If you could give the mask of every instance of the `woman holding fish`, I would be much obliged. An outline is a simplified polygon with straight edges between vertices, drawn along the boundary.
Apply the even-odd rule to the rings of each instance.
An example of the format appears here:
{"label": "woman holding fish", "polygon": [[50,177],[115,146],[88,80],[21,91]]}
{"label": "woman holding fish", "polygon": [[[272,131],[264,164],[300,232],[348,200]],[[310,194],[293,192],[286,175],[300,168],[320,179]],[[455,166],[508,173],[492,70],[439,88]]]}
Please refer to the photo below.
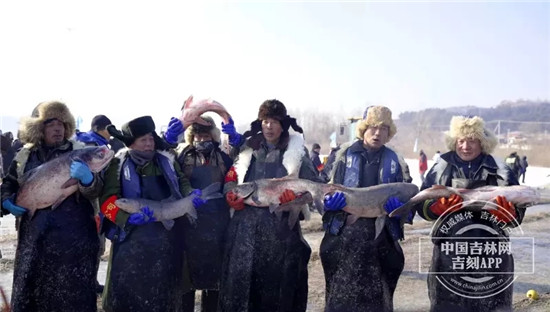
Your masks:
{"label": "woman holding fish", "polygon": [[10,167],[9,175],[4,179],[1,187],[2,207],[2,214],[10,213],[20,218],[11,303],[11,311],[97,311],[95,287],[96,283],[96,266],[99,244],[94,217],[94,211],[90,199],[96,198],[102,186],[101,180],[90,169],[97,172],[107,165],[113,154],[108,152],[108,148],[84,148],[84,144],[71,140],[75,130],[75,119],[65,104],[58,102],[43,102],[36,107],[31,116],[22,120],[20,124],[20,137],[26,144],[16,156]]}
{"label": "woman holding fish", "polygon": [[[183,297],[183,311],[194,311],[195,303],[195,289],[202,290],[201,303],[203,312],[217,312],[223,249],[229,220],[229,207],[223,197],[210,200],[197,210],[198,218],[194,224],[190,223],[188,219],[180,218],[181,225],[183,232],[185,266],[184,271],[186,276],[184,289],[185,293]],[[201,116],[209,125],[202,125],[194,122],[185,132],[185,143],[180,144],[177,149],[177,160],[181,167],[185,177],[190,181],[192,188],[203,189],[217,181],[223,186],[225,176],[233,162],[229,156],[220,149],[221,135],[212,118],[207,116]]]}
{"label": "woman holding fish", "polygon": [[[454,291],[450,291],[448,286],[440,282],[451,277],[461,281],[474,279],[463,275],[439,275],[435,272],[453,272],[453,253],[447,254],[441,250],[441,245],[448,241],[453,243],[455,238],[470,237],[482,237],[475,242],[484,244],[507,237],[504,226],[511,227],[516,226],[522,221],[525,209],[517,208],[503,196],[498,196],[494,199],[495,209],[484,211],[468,211],[468,218],[462,220],[459,215],[463,216],[462,203],[463,199],[460,195],[454,194],[449,196],[425,201],[415,207],[419,215],[429,221],[454,219],[461,221],[449,229],[444,222],[439,222],[434,230],[434,245],[432,261],[428,281],[429,296],[431,303],[431,311],[511,311],[513,288],[511,284],[500,292],[480,298],[460,295]],[[484,121],[479,117],[454,116],[450,123],[450,129],[446,134],[446,141],[449,152],[443,154],[438,162],[430,169],[420,190],[428,189],[434,185],[440,185],[471,189],[487,185],[502,186],[519,185],[515,175],[504,163],[498,162],[490,154],[497,145],[497,139],[493,133],[484,127]],[[498,269],[488,276],[494,280],[501,279],[506,281],[513,279],[514,265],[512,255],[505,255]],[[474,254],[470,252],[463,257],[469,257]],[[504,274],[493,274],[500,271]]]}
{"label": "woman holding fish", "polygon": [[[325,311],[393,311],[393,294],[404,265],[404,256],[398,240],[403,238],[402,223],[400,219],[384,216],[376,218],[360,218],[355,222],[349,222],[354,217],[343,210],[347,205],[344,193],[337,192],[324,198],[325,212],[322,219],[325,232],[320,248],[320,256],[325,274],[326,288],[326,302]],[[357,140],[343,145],[336,155],[330,183],[341,184],[348,187],[368,187],[385,183],[400,182],[411,182],[409,170],[403,158],[384,145],[396,134],[396,127],[392,119],[391,111],[385,106],[370,106],[366,110],[356,129]],[[395,197],[390,197],[383,207],[388,213],[403,204]]]}
{"label": "woman holding fish", "polygon": [[[134,199],[139,198],[159,201],[169,198],[181,199],[192,191],[189,181],[183,175],[174,155],[162,150],[166,148],[166,143],[155,133],[155,124],[150,116],[144,116],[132,120],[122,126],[120,131],[111,125],[107,128],[111,135],[123,141],[127,148],[118,152],[117,157],[113,159],[105,173],[105,185],[100,199],[101,210],[105,217],[102,230],[112,242],[107,279],[103,296],[104,311],[180,311],[182,307],[182,247],[181,232],[178,224],[169,230],[160,222],[155,222],[154,211],[147,206],[141,208],[140,212],[129,214],[116,205],[118,198]],[[166,133],[166,138],[176,138],[183,133],[183,126],[179,120],[173,118]],[[195,208],[202,203],[198,197],[194,202]]]}
{"label": "woman holding fish", "polygon": [[[288,225],[288,213],[283,213],[281,221],[266,207],[255,207],[247,205],[230,190],[238,183],[248,182],[266,178],[281,178],[289,175],[315,181],[318,175],[306,153],[302,135],[289,135],[289,127],[302,134],[302,129],[296,124],[296,120],[288,115],[285,105],[277,100],[266,100],[260,107],[257,120],[251,123],[251,129],[242,135],[237,134],[232,123],[222,125],[223,132],[229,134],[233,145],[243,144],[234,165],[226,176],[226,198],[234,213],[229,225],[222,271],[220,294],[220,311],[305,311],[307,304],[307,265],[312,250],[302,236],[299,223],[291,229]],[[295,199],[299,195],[290,190],[285,190],[280,197],[280,203],[286,203]]]}

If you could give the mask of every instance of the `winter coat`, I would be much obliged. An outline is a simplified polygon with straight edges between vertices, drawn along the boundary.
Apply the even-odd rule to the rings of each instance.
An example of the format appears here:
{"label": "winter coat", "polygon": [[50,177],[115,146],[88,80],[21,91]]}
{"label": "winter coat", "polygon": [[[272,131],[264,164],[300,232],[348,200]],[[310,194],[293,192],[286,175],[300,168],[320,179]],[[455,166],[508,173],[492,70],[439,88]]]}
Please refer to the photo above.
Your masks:
{"label": "winter coat", "polygon": [[[280,220],[265,207],[256,207],[245,205],[244,209],[235,212],[230,221],[223,264],[220,293],[220,311],[305,311],[307,304],[308,277],[307,266],[312,250],[303,238],[299,222],[291,230],[288,225],[288,213],[284,213]],[[291,134],[287,141],[282,141],[274,149],[269,149],[265,142],[259,138],[259,134],[249,139],[243,146],[234,165],[239,183],[253,181],[266,178],[280,178],[294,173],[301,178],[317,181],[317,173],[310,160],[303,145],[303,137]],[[227,182],[225,190],[230,190],[237,182]],[[261,142],[255,146],[254,142]]]}
{"label": "winter coat", "polygon": [[[79,184],[79,191],[66,198],[54,211],[50,208],[37,210],[32,218],[27,214],[21,216],[14,269],[13,289],[11,303],[13,311],[96,311],[96,266],[99,244],[94,217],[94,211],[89,199],[96,197],[102,186],[101,180],[95,176],[92,185],[85,187]],[[18,192],[19,187],[18,180],[22,172],[26,172],[65,153],[84,146],[80,143],[66,140],[63,145],[55,148],[48,148],[41,145],[26,144],[16,156],[10,167],[9,175],[5,178],[1,187],[2,201]],[[2,214],[9,213],[5,209]]]}
{"label": "winter coat", "polygon": [[[377,218],[359,218],[354,224],[345,225],[347,213],[343,211],[334,212],[326,211],[323,217],[325,232],[320,249],[320,256],[325,274],[326,290],[326,302],[325,311],[393,311],[393,294],[404,265],[404,255],[397,240],[402,237],[402,229],[398,220],[386,218],[382,220],[383,229],[377,230],[375,225]],[[365,187],[385,183],[411,181],[408,168],[403,158],[387,147],[383,147],[377,152],[367,154],[362,141],[358,140],[351,144],[344,144],[336,156],[331,183],[341,184],[352,187]],[[375,238],[377,232],[381,233]]]}
{"label": "winter coat", "polygon": [[[509,185],[519,185],[515,175],[504,163],[497,163],[491,155],[482,154],[470,162],[461,161],[455,152],[449,152],[442,155],[440,160],[429,171],[421,188],[423,190],[437,184],[448,186],[468,188],[474,188],[486,185],[504,186]],[[448,272],[453,265],[452,253],[448,255],[441,251],[443,245],[450,242],[454,243],[458,238],[483,237],[474,241],[483,244],[494,242],[495,238],[500,240],[507,237],[506,231],[502,229],[503,223],[496,224],[490,220],[494,220],[488,212],[467,212],[463,210],[459,210],[448,215],[443,221],[437,224],[432,236],[434,247],[430,272]],[[444,285],[442,281],[453,280],[463,281],[464,275],[440,275],[433,273],[428,275],[428,287],[431,306],[431,311],[512,311],[512,303],[513,285],[509,286],[500,293],[484,298],[468,298],[448,289],[448,285]],[[435,221],[438,217],[432,213],[429,207],[434,201],[427,201],[416,206],[416,209],[420,216],[429,221]],[[502,265],[494,272],[514,272],[514,263],[512,255],[504,255]],[[491,282],[501,278],[505,281],[511,282],[512,274],[493,274]],[[517,223],[509,226],[516,226],[522,221],[525,210],[516,206]],[[490,232],[495,234],[488,235],[487,229],[491,228]],[[454,220],[451,224],[449,220]]]}
{"label": "winter coat", "polygon": [[111,196],[133,198],[137,197],[159,201],[170,197],[181,198],[188,195],[191,190],[188,180],[183,177],[179,164],[174,160],[174,156],[166,152],[157,152],[152,160],[137,166],[130,156],[128,150],[121,150],[111,162],[105,174],[105,185],[100,200],[105,217],[102,230],[112,242],[106,282],[103,297],[103,306],[105,311],[180,311],[183,293],[182,270],[183,245],[181,229],[176,221],[174,227],[169,230],[165,228],[161,222],[153,222],[142,225],[134,225],[127,223],[129,214],[121,210],[105,210],[105,204]]}

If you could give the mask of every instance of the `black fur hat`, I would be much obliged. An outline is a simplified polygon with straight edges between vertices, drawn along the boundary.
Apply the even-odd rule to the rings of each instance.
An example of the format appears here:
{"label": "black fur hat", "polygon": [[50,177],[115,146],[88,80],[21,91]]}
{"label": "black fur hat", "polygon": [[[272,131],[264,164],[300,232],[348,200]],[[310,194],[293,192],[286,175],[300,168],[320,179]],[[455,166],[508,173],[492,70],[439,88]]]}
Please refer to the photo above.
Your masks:
{"label": "black fur hat", "polygon": [[291,126],[296,132],[303,133],[303,129],[297,124],[296,119],[289,116],[286,109],[285,105],[280,101],[275,99],[270,99],[272,100],[267,100],[262,103],[259,109],[258,115],[258,119],[251,123],[250,130],[247,131],[242,135],[246,138],[261,132],[262,128],[261,127],[262,121],[268,118],[272,118],[278,120],[281,124],[283,131],[281,135],[281,139],[286,139],[288,136],[288,130]]}
{"label": "black fur hat", "polygon": [[150,133],[153,135],[155,143],[155,149],[167,149],[167,144],[159,137],[155,131],[156,127],[154,122],[151,116],[143,116],[134,119],[122,125],[121,130],[117,130],[115,126],[111,125],[107,126],[108,132],[114,137],[121,140],[124,144],[128,147],[133,144],[136,139],[142,136]]}

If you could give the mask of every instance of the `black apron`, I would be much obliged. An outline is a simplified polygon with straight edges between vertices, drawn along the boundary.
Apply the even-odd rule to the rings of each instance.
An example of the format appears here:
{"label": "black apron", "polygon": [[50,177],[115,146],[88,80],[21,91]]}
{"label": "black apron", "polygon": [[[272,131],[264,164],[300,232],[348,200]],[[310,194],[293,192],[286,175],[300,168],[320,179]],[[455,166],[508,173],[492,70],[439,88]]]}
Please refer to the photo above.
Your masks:
{"label": "black apron", "polygon": [[54,210],[48,209],[39,209],[31,219],[27,213],[22,217],[18,234],[18,242],[15,260],[11,311],[86,311],[93,312],[97,311],[95,290],[96,278],[96,265],[99,243],[93,216],[93,207],[89,201],[81,197],[79,202],[75,193],[63,201],[61,205]]}
{"label": "black apron", "polygon": [[[181,310],[182,291],[182,256],[181,245],[177,225],[169,231],[165,229],[161,222],[154,222],[144,225],[132,226],[123,242],[113,241],[108,278],[105,292],[106,296],[104,307],[105,311],[155,311],[164,312]],[[154,200],[161,200],[170,197],[169,187],[164,176],[141,176],[141,183],[142,198]]]}
{"label": "black apron", "polygon": [[[185,285],[185,290],[204,289],[215,290],[219,289],[221,270],[223,248],[228,224],[230,219],[229,208],[224,198],[210,200],[197,209],[198,218],[194,224],[190,223],[187,218],[180,218],[179,222],[183,223],[184,256],[185,262],[185,266],[184,271],[187,278]],[[198,166],[193,168],[190,181],[192,187],[198,189],[202,189],[215,182],[223,182],[224,177],[219,167],[213,166]]]}

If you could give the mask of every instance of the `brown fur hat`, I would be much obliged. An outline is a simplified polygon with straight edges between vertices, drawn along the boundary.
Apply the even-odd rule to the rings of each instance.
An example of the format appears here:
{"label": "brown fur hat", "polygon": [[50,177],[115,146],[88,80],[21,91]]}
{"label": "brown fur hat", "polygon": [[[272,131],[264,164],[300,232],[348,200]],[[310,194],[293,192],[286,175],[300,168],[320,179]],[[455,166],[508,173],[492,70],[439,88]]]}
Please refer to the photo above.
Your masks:
{"label": "brown fur hat", "polygon": [[258,116],[258,120],[264,120],[268,118],[272,118],[281,121],[287,117],[287,111],[285,105],[281,102],[275,99],[267,100],[262,103],[259,109]]}
{"label": "brown fur hat", "polygon": [[221,143],[221,133],[219,129],[216,125],[212,117],[204,115],[200,117],[211,124],[208,126],[204,126],[194,122],[191,126],[186,129],[185,134],[185,142],[189,144],[193,144],[194,138],[195,133],[210,133],[214,142]]}
{"label": "brown fur hat", "polygon": [[57,119],[64,123],[65,131],[65,138],[67,139],[71,138],[74,134],[76,126],[75,118],[71,113],[68,107],[63,103],[56,101],[50,101],[48,102],[42,102],[37,105],[33,111],[32,115],[29,117],[23,117],[20,122],[19,135],[21,140],[26,143],[36,144],[42,141],[44,137],[44,122],[53,119]]}
{"label": "brown fur hat", "polygon": [[396,134],[397,130],[395,125],[392,119],[392,113],[390,109],[384,106],[368,106],[363,115],[363,119],[359,121],[356,127],[356,138],[363,140],[365,132],[369,126],[377,127],[382,125],[389,126],[389,133],[388,142]]}
{"label": "brown fur hat", "polygon": [[462,138],[472,138],[480,140],[483,153],[488,154],[492,153],[498,142],[498,140],[492,131],[485,128],[484,120],[480,117],[476,116],[472,117],[458,116],[452,116],[450,123],[450,130],[445,133],[445,139],[447,147],[451,151],[456,151],[456,140]]}

